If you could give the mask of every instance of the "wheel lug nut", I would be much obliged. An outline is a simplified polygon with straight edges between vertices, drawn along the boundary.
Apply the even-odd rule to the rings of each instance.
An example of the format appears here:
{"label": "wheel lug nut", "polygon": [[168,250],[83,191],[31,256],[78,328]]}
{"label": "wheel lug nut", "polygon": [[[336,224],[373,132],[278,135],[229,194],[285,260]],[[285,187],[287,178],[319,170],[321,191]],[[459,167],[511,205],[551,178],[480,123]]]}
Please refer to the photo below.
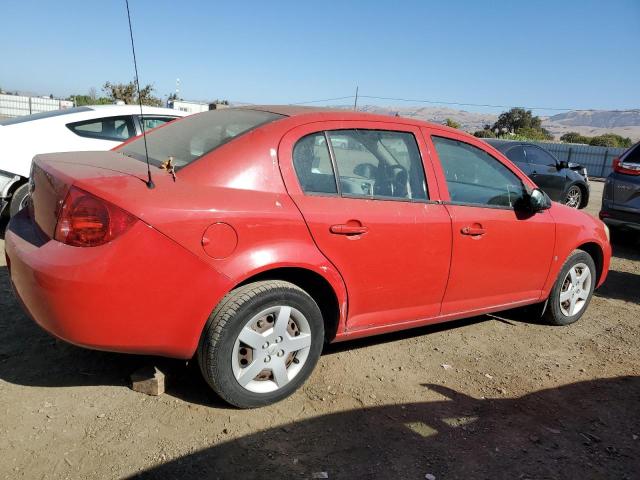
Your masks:
{"label": "wheel lug nut", "polygon": [[265,349],[267,349],[269,346],[270,345],[269,342],[265,342],[267,343],[263,344],[262,348]]}
{"label": "wheel lug nut", "polygon": [[279,343],[284,339],[280,336],[276,338],[275,341],[277,343]]}
{"label": "wheel lug nut", "polygon": [[282,357],[284,354],[284,350],[279,350],[281,351],[278,351],[277,355],[280,357]]}
{"label": "wheel lug nut", "polygon": [[271,360],[271,357],[270,356],[266,356],[264,360],[266,364],[267,363]]}

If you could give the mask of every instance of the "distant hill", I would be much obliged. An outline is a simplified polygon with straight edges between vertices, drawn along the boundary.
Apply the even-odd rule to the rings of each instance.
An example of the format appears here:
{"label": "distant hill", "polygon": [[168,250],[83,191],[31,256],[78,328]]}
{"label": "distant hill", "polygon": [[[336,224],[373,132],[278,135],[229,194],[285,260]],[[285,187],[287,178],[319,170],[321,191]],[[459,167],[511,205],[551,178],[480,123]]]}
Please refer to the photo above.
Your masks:
{"label": "distant hill", "polygon": [[615,110],[611,111],[601,110],[572,111],[552,116],[547,119],[551,122],[556,123],[566,126],[584,126],[600,128],[612,128],[619,127],[640,126],[640,109],[619,111]]}
{"label": "distant hill", "polygon": [[[565,133],[572,131],[589,136],[595,136],[607,133],[613,133],[628,137],[635,141],[640,140],[640,109],[619,111],[590,110],[580,111],[572,111],[548,117],[541,117],[543,127],[550,131],[557,139]],[[358,110],[386,115],[393,115],[398,114],[404,117],[414,118],[435,123],[443,123],[448,118],[460,123],[463,130],[472,133],[487,124],[491,125],[496,121],[498,116],[494,114],[472,112],[444,107],[403,106],[399,107],[392,106],[384,107],[369,105],[358,106]]]}

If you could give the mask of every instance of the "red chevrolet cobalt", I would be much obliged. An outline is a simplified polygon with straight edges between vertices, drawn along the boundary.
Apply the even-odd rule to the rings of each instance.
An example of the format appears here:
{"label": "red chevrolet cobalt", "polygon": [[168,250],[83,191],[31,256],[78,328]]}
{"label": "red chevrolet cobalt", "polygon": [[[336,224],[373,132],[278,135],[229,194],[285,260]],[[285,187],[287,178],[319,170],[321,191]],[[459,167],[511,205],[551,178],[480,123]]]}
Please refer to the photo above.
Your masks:
{"label": "red chevrolet cobalt", "polygon": [[15,291],[34,320],[55,336],[86,348],[198,359],[204,378],[223,399],[239,407],[257,407],[283,399],[300,387],[315,367],[324,344],[538,303],[550,324],[567,325],[582,317],[595,290],[606,279],[611,253],[607,229],[599,220],[549,200],[519,169],[491,146],[460,131],[414,120],[349,112],[288,107],[250,107],[207,112],[179,120],[151,132],[146,139],[154,188],[149,188],[144,138],[137,138],[111,152],[82,152],[39,155],[33,160],[28,207],[12,219],[6,234],[6,257]]}

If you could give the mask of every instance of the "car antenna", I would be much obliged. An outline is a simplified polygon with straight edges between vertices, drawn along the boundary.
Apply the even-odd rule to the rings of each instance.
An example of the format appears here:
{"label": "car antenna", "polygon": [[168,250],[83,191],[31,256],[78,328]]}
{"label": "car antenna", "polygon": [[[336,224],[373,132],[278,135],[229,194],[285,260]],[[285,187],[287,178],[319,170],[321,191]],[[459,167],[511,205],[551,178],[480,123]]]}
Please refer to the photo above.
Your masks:
{"label": "car antenna", "polygon": [[147,167],[148,179],[145,183],[150,190],[156,187],[152,179],[150,167],[145,127],[140,90],[138,72],[133,35],[132,30],[131,20],[128,0],[125,0],[127,12],[130,35],[133,56],[135,75],[135,81],[138,97],[138,101],[140,108],[141,125],[145,150],[145,155]]}

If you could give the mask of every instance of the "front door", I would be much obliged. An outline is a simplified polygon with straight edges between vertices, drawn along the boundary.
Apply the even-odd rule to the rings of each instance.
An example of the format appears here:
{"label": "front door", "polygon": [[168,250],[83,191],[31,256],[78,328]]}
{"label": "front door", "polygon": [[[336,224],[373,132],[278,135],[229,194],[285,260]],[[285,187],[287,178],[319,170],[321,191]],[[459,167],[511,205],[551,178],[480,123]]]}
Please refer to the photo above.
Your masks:
{"label": "front door", "polygon": [[279,161],[288,192],[302,213],[317,246],[336,267],[344,279],[348,294],[347,329],[381,326],[438,316],[448,276],[451,244],[451,228],[449,215],[444,206],[429,199],[433,176],[431,164],[427,163],[427,174],[425,178],[423,157],[426,153],[420,146],[420,130],[409,126],[399,130],[397,125],[377,122],[328,122],[299,127],[286,135],[280,145]]}
{"label": "front door", "polygon": [[468,138],[451,134],[441,137],[439,132],[432,134],[431,138],[441,166],[442,183],[446,183],[449,196],[446,206],[452,217],[452,257],[450,277],[442,307],[442,315],[449,315],[510,305],[516,303],[532,302],[539,298],[551,264],[555,239],[555,228],[553,219],[548,211],[531,214],[524,213],[516,208],[525,193],[522,180],[504,164],[477,145],[470,144]]}

